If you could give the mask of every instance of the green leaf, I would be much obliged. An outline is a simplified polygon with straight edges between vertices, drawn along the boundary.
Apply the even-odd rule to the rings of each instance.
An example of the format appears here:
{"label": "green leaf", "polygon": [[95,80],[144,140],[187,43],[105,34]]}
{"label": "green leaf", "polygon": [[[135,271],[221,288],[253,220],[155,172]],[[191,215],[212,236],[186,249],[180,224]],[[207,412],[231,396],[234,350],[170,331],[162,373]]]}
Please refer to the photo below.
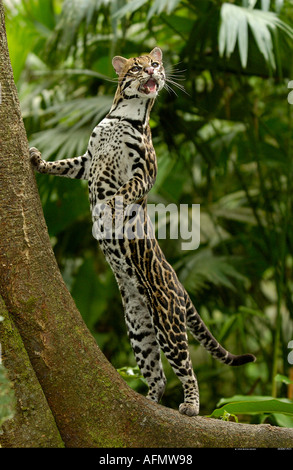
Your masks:
{"label": "green leaf", "polygon": [[23,2],[13,2],[13,8],[7,12],[8,18],[11,16],[10,20],[6,21],[6,27],[9,50],[10,57],[14,74],[14,79],[17,83],[22,71],[30,54],[39,48],[44,46],[51,32],[55,25],[55,16],[54,7],[51,0],[44,0],[40,1],[30,0]]}
{"label": "green leaf", "polygon": [[210,283],[219,286],[224,286],[230,289],[235,290],[234,281],[238,279],[243,282],[245,278],[232,264],[233,260],[223,256],[215,256],[212,251],[208,249],[203,249],[198,252],[192,253],[182,260],[182,268],[180,272],[180,279],[188,291],[195,293],[205,287]]}
{"label": "green leaf", "polygon": [[275,413],[270,416],[273,418],[274,425],[275,424],[281,427],[292,428],[293,428],[293,417],[283,414]]}
{"label": "green leaf", "polygon": [[219,405],[223,404],[221,407],[214,410],[210,417],[218,418],[222,416],[224,412],[232,414],[248,414],[252,415],[259,414],[270,414],[274,413],[285,414],[293,417],[293,401],[285,399],[280,399],[264,396],[235,396],[228,399],[220,399]]}
{"label": "green leaf", "polygon": [[263,55],[265,59],[272,67],[274,70],[276,67],[275,60],[273,50],[273,46],[270,28],[275,30],[275,25],[273,22],[271,23],[260,17],[248,15],[247,19],[251,30],[253,34],[258,47],[260,51]]}
{"label": "green leaf", "polygon": [[279,374],[277,374],[274,378],[275,381],[278,382],[284,383],[288,385],[293,383],[293,380],[291,380],[287,377],[283,375]]}
{"label": "green leaf", "polygon": [[148,0],[132,0],[132,1],[128,3],[118,10],[113,16],[116,18],[121,18],[128,14],[132,13],[137,10],[141,7],[146,3],[148,3]]}
{"label": "green leaf", "polygon": [[155,0],[148,13],[147,20],[149,20],[155,15],[160,15],[166,8],[167,14],[170,14],[176,7],[181,0]]}
{"label": "green leaf", "polygon": [[[177,7],[181,0],[154,0],[149,10],[146,20],[149,21],[152,17],[156,15],[160,15],[166,9],[167,14],[171,14],[173,10]],[[150,1],[148,0],[133,0],[128,3],[118,10],[113,16],[115,18],[121,18],[128,14],[130,14],[136,11],[144,5]]]}
{"label": "green leaf", "polygon": [[264,313],[259,310],[254,309],[249,307],[244,306],[240,306],[239,308],[239,312],[243,314],[253,315],[256,316],[263,317],[264,315]]}
{"label": "green leaf", "polygon": [[118,373],[123,377],[126,378],[133,378],[142,379],[143,377],[138,366],[132,367],[128,366],[124,366],[124,367],[117,369]]}
{"label": "green leaf", "polygon": [[[265,59],[270,68],[275,69],[276,63],[272,35],[276,30],[280,30],[291,39],[293,38],[293,29],[278,18],[277,14],[267,10],[267,5],[264,5],[264,10],[254,9],[254,5],[249,8],[244,8],[240,6],[229,3],[224,3],[221,8],[221,23],[219,33],[219,51],[221,58],[225,52],[228,59],[234,51],[238,41],[241,64],[244,69],[247,65],[248,57],[248,25],[253,35],[258,49]],[[277,56],[279,51],[275,51]]]}
{"label": "green leaf", "polygon": [[247,63],[248,53],[248,26],[246,18],[243,15],[243,17],[239,19],[238,32],[238,37],[239,51],[241,63],[241,64],[244,69]]}
{"label": "green leaf", "polygon": [[126,381],[130,382],[130,386],[133,379],[137,381],[138,380],[144,383],[144,384],[148,384],[147,383],[142,374],[138,366],[133,367],[129,366],[125,366],[116,370]]}

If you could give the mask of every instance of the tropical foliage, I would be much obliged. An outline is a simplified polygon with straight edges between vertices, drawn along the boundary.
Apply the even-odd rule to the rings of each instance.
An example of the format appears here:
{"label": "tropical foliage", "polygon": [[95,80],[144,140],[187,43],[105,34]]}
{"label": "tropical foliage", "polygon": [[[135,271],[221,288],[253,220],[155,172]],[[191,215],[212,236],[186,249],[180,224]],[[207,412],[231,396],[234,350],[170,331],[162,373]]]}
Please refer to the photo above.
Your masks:
{"label": "tropical foliage", "polygon": [[[8,40],[13,68],[30,145],[37,146],[46,158],[55,159],[83,154],[92,129],[108,110],[115,91],[115,76],[111,64],[112,55],[136,56],[158,45],[162,47],[172,89],[161,93],[152,114],[151,126],[159,163],[159,175],[148,200],[154,203],[201,204],[201,241],[198,250],[181,251],[181,240],[160,240],[163,250],[190,294],[200,313],[217,338],[235,353],[250,352],[257,356],[257,362],[235,370],[216,363],[198,345],[191,341],[191,352],[201,391],[202,413],[210,414],[221,397],[246,396],[263,418],[269,414],[275,422],[281,424],[280,413],[289,413],[286,401],[289,384],[275,379],[278,373],[289,378],[288,344],[293,338],[293,307],[292,142],[293,108],[288,101],[288,84],[292,78],[293,8],[291,1],[248,0],[232,2],[187,0],[25,0],[18,2],[10,0],[6,2]],[[136,370],[128,373],[136,365],[126,336],[120,297],[114,279],[92,235],[86,184],[82,182],[36,175],[50,236],[62,274],[87,324],[105,354],[138,391],[145,392],[145,385]],[[168,387],[163,403],[176,407],[181,398],[181,387],[167,364]],[[257,396],[271,397],[271,401],[259,407]],[[244,412],[230,405],[230,413]]]}

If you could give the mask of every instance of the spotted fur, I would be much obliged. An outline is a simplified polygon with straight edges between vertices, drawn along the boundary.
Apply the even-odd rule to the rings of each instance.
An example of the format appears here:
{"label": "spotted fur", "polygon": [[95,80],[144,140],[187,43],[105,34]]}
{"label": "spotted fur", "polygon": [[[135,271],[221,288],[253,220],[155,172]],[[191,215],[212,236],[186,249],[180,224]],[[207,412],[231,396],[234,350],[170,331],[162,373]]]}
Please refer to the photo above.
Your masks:
{"label": "spotted fur", "polygon": [[[118,216],[119,212],[135,202],[141,210],[133,217],[129,216],[123,226],[114,230],[110,239],[106,235],[107,229],[101,225],[99,243],[115,275],[122,297],[129,337],[138,365],[149,386],[148,398],[158,402],[164,393],[166,381],[161,362],[160,351],[163,352],[182,383],[184,391],[184,401],[179,408],[179,412],[191,416],[199,413],[199,395],[197,381],[192,365],[188,349],[187,330],[217,359],[232,366],[244,364],[255,360],[254,356],[248,354],[236,356],[224,349],[211,334],[203,322],[192,303],[186,291],[179,281],[174,270],[167,261],[154,235],[150,220],[147,215],[147,194],[155,183],[157,172],[157,165],[155,152],[152,142],[149,120],[150,112],[157,94],[164,86],[166,77],[162,61],[162,51],[156,47],[149,55],[128,59],[114,56],[113,65],[118,75],[118,86],[109,114],[93,129],[85,155],[75,158],[52,162],[42,160],[40,152],[34,148],[30,149],[31,161],[38,172],[88,180],[90,204],[94,223],[100,221],[104,210],[96,211],[104,203],[111,208],[111,217]],[[120,208],[115,203],[117,198],[123,202]]]}

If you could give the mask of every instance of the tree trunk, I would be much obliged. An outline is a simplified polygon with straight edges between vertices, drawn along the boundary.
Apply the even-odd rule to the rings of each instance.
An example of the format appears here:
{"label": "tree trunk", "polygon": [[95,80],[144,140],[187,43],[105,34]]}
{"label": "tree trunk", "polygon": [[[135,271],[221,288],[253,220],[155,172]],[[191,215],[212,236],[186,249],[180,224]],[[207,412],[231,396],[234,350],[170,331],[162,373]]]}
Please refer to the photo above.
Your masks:
{"label": "tree trunk", "polygon": [[4,424],[0,442],[5,447],[55,447],[64,445],[68,447],[290,447],[293,441],[293,429],[274,428],[268,425],[244,425],[200,417],[190,418],[151,402],[131,390],[103,355],[83,321],[63,281],[52,251],[32,169],[29,164],[27,139],[22,119],[7,48],[2,0],[0,0],[0,81],[1,85],[0,132],[1,153],[0,158],[0,279],[1,311],[5,319],[0,331],[4,362],[14,386],[18,402],[17,411],[14,418]]}
{"label": "tree trunk", "polygon": [[0,324],[0,332],[1,344],[5,359],[5,365],[9,373],[9,377],[14,385],[15,393],[17,401],[14,418],[5,422],[3,426],[4,433],[0,439],[2,447],[64,447],[62,440],[57,427],[55,421],[31,364],[19,334],[12,321],[1,296],[0,297],[0,315],[5,319]]}

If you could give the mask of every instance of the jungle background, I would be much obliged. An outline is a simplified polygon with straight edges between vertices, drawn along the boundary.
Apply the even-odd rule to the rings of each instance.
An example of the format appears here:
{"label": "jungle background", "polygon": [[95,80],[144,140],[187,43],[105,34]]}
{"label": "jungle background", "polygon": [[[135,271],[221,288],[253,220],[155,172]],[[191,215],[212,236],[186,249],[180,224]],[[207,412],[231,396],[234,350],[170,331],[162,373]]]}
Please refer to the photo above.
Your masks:
{"label": "jungle background", "polygon": [[[292,363],[289,359],[293,337],[293,292],[292,155],[293,97],[290,93],[293,77],[292,49],[293,43],[293,1],[247,1],[147,0],[6,0],[5,4],[7,36],[11,60],[30,146],[35,146],[50,160],[82,155],[85,151],[91,131],[109,110],[117,86],[111,60],[114,55],[129,57],[141,55],[156,46],[162,47],[171,90],[162,90],[152,111],[151,126],[159,169],[157,181],[149,196],[149,203],[201,204],[201,237],[199,249],[182,252],[180,239],[159,240],[169,262],[173,265],[202,317],[217,339],[234,353],[252,352],[258,358],[256,363],[232,369],[216,362],[191,338],[190,349],[194,367],[200,384],[201,414],[210,414],[222,398],[239,396],[292,398]],[[36,174],[39,191],[52,244],[63,277],[87,325],[105,355],[135,390],[145,394],[147,389],[137,369],[126,332],[120,295],[114,277],[93,237],[86,182]],[[162,404],[176,409],[182,398],[181,386],[168,364],[164,361],[168,384]],[[275,412],[268,417],[272,423],[288,427],[293,426],[293,417]],[[252,423],[267,419],[267,415],[254,414],[248,418]]]}

